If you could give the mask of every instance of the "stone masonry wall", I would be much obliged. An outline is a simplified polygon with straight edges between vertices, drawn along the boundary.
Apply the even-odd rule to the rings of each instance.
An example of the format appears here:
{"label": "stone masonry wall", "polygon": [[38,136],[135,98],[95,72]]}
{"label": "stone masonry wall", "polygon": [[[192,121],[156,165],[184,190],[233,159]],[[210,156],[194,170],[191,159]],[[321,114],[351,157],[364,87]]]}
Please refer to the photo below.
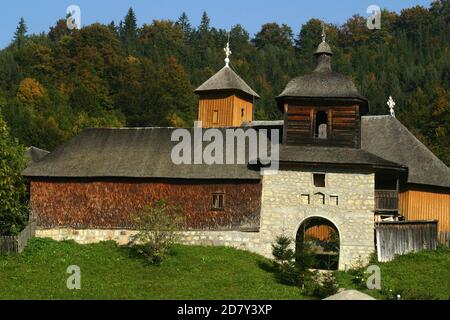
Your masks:
{"label": "stone masonry wall", "polygon": [[326,188],[316,188],[313,183],[313,172],[307,171],[280,171],[277,175],[264,177],[260,235],[261,240],[260,253],[266,256],[270,254],[270,245],[278,235],[285,234],[295,238],[299,227],[309,217],[324,217],[333,223],[339,231],[340,241],[340,250],[339,269],[343,270],[355,265],[359,258],[366,263],[374,250],[374,199],[375,179],[373,173],[352,173],[335,171],[326,173]]}

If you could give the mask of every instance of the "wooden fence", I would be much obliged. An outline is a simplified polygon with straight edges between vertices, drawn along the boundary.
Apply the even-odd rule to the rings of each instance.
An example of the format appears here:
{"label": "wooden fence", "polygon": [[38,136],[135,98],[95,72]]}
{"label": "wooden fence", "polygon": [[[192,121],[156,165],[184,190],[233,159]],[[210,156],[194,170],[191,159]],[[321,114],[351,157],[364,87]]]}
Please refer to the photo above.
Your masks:
{"label": "wooden fence", "polygon": [[15,236],[0,236],[0,254],[11,253],[20,254],[26,246],[29,240],[35,236],[36,226],[36,222],[30,222],[26,227],[19,235]]}
{"label": "wooden fence", "polygon": [[439,234],[439,242],[443,245],[447,247],[450,247],[450,231],[441,231]]}
{"label": "wooden fence", "polygon": [[390,222],[381,222],[376,224],[376,239],[378,262],[384,262],[391,261],[397,255],[403,255],[411,252],[415,252],[423,250],[435,250],[438,242],[438,221],[434,220],[432,221],[412,221]]}

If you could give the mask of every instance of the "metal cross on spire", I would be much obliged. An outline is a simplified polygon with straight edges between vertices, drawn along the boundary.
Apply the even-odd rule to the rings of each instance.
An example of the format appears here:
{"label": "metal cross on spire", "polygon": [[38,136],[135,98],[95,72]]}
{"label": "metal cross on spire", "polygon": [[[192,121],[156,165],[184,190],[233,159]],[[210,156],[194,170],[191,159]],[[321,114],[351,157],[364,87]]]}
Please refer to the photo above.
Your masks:
{"label": "metal cross on spire", "polygon": [[230,49],[229,43],[229,39],[226,46],[226,48],[224,48],[224,51],[226,55],[225,61],[226,65],[226,67],[229,67],[230,60],[229,56],[230,57],[232,53]]}
{"label": "metal cross on spire", "polygon": [[393,117],[395,117],[395,111],[394,109],[396,104],[392,97],[393,96],[390,96],[388,101],[387,104],[389,107],[390,111],[390,115]]}
{"label": "metal cross on spire", "polygon": [[322,42],[326,42],[326,39],[325,26],[324,22],[322,20]]}

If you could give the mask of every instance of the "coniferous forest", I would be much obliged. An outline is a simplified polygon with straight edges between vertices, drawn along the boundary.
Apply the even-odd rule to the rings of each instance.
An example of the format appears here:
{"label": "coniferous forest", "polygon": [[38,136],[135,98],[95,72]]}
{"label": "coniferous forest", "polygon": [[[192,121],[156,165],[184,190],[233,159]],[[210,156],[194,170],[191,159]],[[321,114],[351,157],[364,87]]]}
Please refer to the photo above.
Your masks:
{"label": "coniferous forest", "polygon": [[[187,15],[183,13],[177,21],[157,20],[138,26],[134,12],[131,8],[121,22],[88,25],[79,30],[68,30],[65,19],[58,20],[47,33],[32,35],[27,32],[26,20],[20,21],[9,46],[0,51],[0,114],[9,126],[10,134],[26,146],[34,146],[51,150],[87,127],[118,126],[191,126],[197,115],[197,99],[193,90],[224,66],[224,48],[229,35],[232,52],[232,67],[262,96],[256,108],[256,119],[281,119],[275,100],[289,80],[312,70],[316,64],[312,54],[321,40],[321,20],[311,19],[300,28],[271,22],[263,25],[254,38],[239,24],[228,30],[216,29],[205,11],[199,26],[192,25]],[[351,77],[362,94],[370,100],[370,114],[388,114],[387,99],[391,94],[397,103],[396,110],[397,118],[446,163],[450,164],[450,113],[449,98],[450,70],[449,37],[450,1],[434,1],[428,8],[418,6],[404,10],[400,13],[382,11],[381,30],[369,30],[366,26],[366,18],[358,15],[351,16],[344,25],[326,24],[327,38],[334,52],[333,69]]]}

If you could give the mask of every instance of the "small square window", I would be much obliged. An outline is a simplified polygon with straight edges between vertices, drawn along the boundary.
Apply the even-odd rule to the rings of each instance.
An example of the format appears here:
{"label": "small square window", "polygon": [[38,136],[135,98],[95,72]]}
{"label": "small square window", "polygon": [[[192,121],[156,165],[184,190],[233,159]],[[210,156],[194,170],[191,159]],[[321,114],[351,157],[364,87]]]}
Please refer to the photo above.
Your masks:
{"label": "small square window", "polygon": [[222,193],[213,193],[212,198],[212,209],[215,210],[223,210],[224,208],[224,194]]}
{"label": "small square window", "polygon": [[317,174],[313,174],[314,186],[317,187],[321,187],[321,188],[325,187],[325,181],[326,175],[324,174],[315,173]]}

